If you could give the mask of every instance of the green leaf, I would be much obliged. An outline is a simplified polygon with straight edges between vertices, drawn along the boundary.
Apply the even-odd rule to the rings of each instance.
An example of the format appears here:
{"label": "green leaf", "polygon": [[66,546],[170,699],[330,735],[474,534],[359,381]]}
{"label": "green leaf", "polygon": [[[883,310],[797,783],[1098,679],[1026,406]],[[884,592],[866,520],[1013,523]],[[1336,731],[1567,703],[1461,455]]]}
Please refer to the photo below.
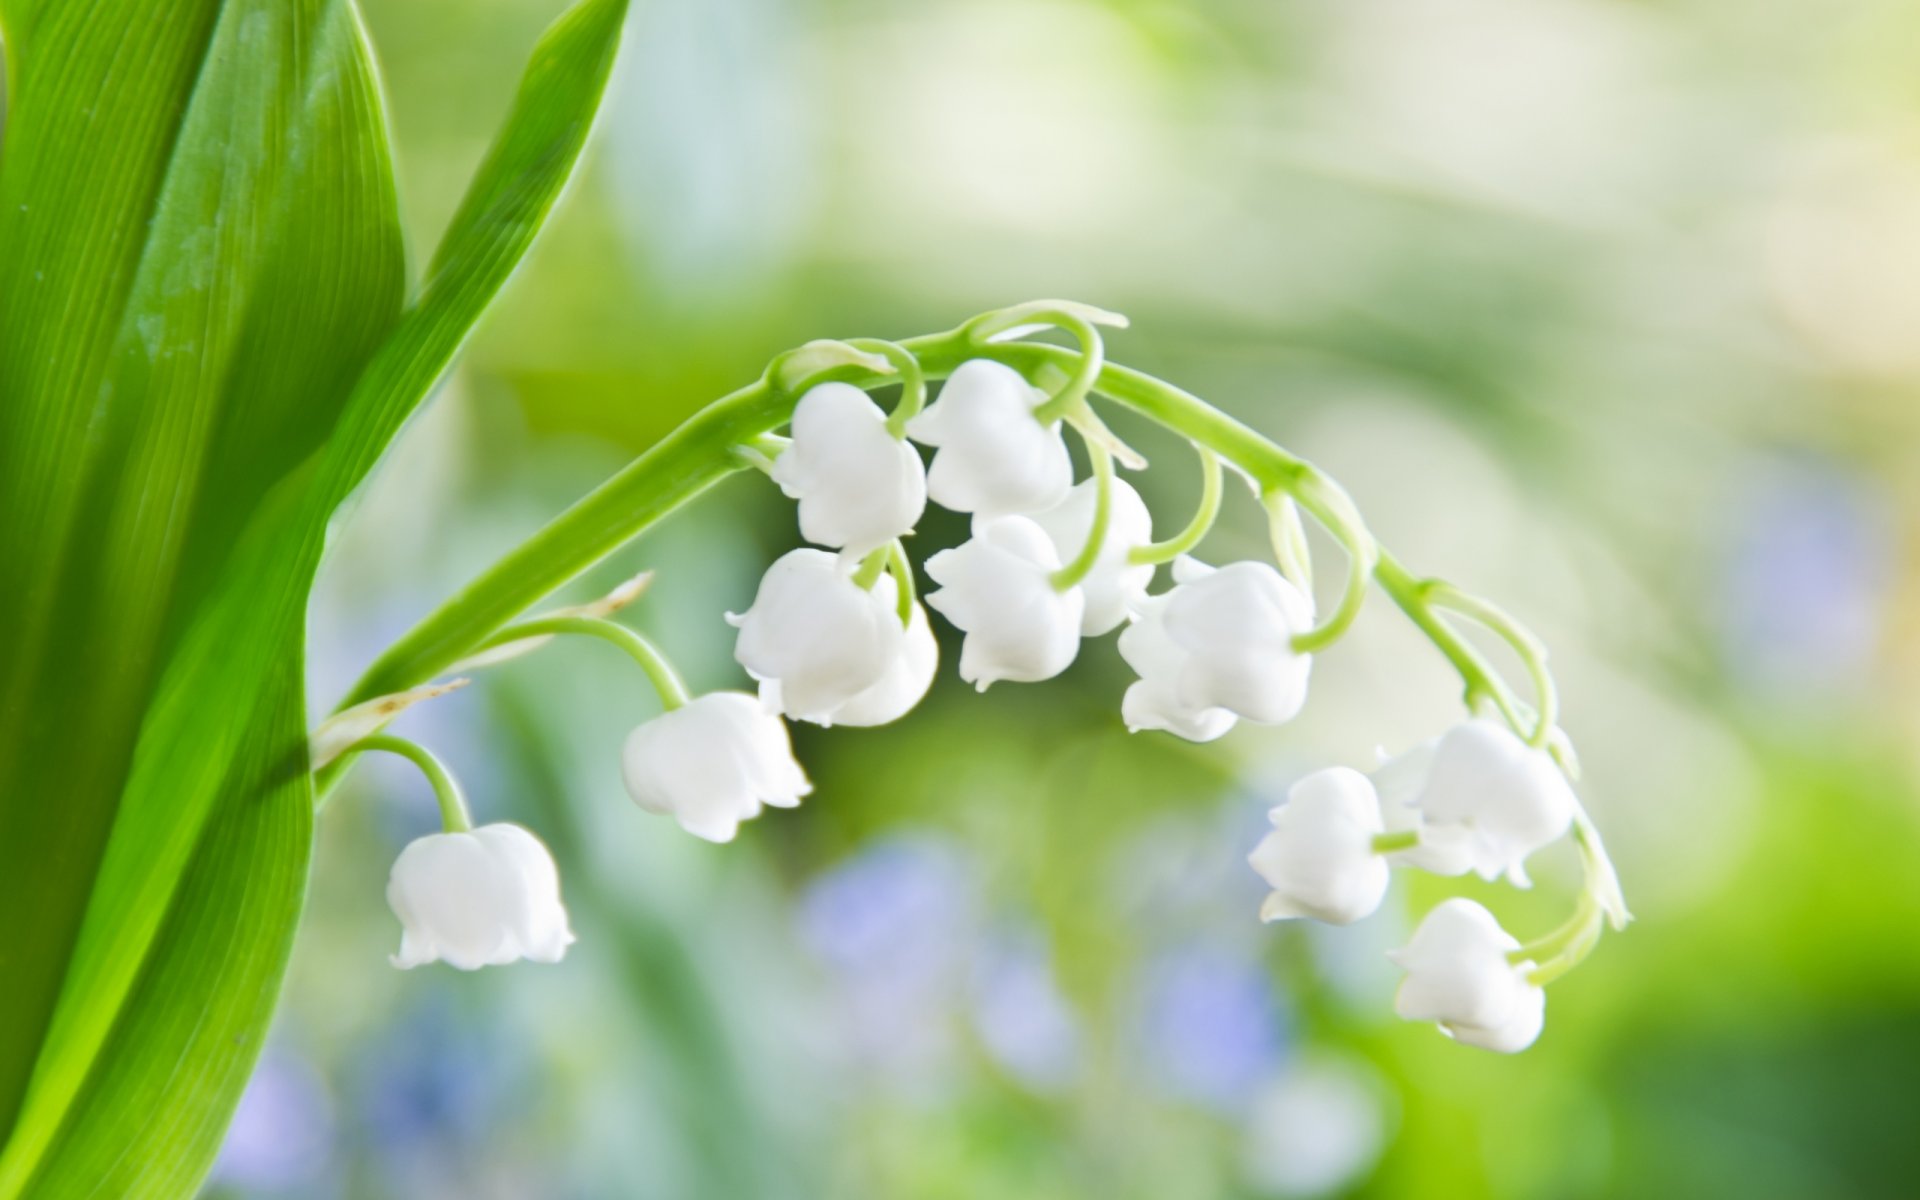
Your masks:
{"label": "green leaf", "polygon": [[0,555],[0,627],[18,634],[0,665],[0,916],[15,933],[0,949],[0,1186],[0,1196],[184,1195],[207,1170],[270,1019],[304,894],[313,813],[301,694],[304,606],[329,519],[441,373],[530,244],[576,162],[611,63],[626,0],[588,0],[544,38],[509,122],[444,244],[420,302],[404,312],[387,138],[363,32],[345,0],[106,0],[87,6],[4,4],[13,91],[0,183]]}

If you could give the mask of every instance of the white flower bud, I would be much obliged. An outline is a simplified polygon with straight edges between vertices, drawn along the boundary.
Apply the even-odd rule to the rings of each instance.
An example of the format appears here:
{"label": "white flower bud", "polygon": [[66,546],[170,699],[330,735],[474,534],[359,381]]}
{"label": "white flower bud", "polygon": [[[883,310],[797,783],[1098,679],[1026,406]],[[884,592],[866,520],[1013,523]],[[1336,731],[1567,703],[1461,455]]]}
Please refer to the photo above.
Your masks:
{"label": "white flower bud", "polygon": [[[1087,596],[1081,634],[1090,637],[1102,635],[1117,627],[1134,607],[1144,600],[1154,572],[1153,565],[1129,563],[1128,556],[1132,548],[1152,542],[1151,514],[1136,490],[1122,479],[1111,479],[1109,523],[1097,559],[1079,585]],[[1052,541],[1062,562],[1073,562],[1084,549],[1093,524],[1098,494],[1098,480],[1090,479],[1077,484],[1061,504],[1032,516]]]}
{"label": "white flower bud", "polygon": [[1119,652],[1141,678],[1125,694],[1122,713],[1130,730],[1163,729],[1194,741],[1208,741],[1225,734],[1237,717],[1268,725],[1291,719],[1305,703],[1312,656],[1295,651],[1291,639],[1311,627],[1312,601],[1270,566],[1252,562],[1237,562],[1216,570],[1185,557],[1175,563],[1176,588],[1140,603],[1133,621],[1119,638]]}
{"label": "white flower bud", "polygon": [[387,890],[388,903],[404,928],[400,951],[390,960],[403,970],[438,960],[465,971],[522,960],[557,963],[574,939],[560,895],[557,870],[547,849],[532,833],[517,825],[498,822],[469,831],[431,834],[409,842],[393,865]]}
{"label": "white flower bud", "polygon": [[766,710],[753,695],[724,691],[704,694],[639,726],[628,737],[623,749],[623,777],[630,796],[646,811],[674,816],[686,831],[711,842],[729,842],[735,837],[739,823],[758,815],[764,805],[794,808],[812,787],[793,756],[786,728],[779,716]]}
{"label": "white flower bud", "polygon": [[961,677],[983,691],[998,679],[1029,682],[1052,678],[1070,665],[1078,652],[1085,597],[1077,586],[1061,593],[1053,587],[1052,576],[1062,565],[1052,544],[1040,527],[1027,517],[1009,516],[975,521],[974,536],[959,547],[936,554],[925,563],[928,575],[943,586],[926,600],[964,633],[960,665]]}
{"label": "white flower bud", "polygon": [[833,711],[822,724],[867,727],[889,723],[905,715],[925,696],[935,676],[938,663],[938,648],[924,607],[916,603],[898,648],[886,672],[880,680]]}
{"label": "white flower bud", "polygon": [[768,696],[790,717],[827,723],[839,708],[881,681],[900,653],[904,635],[894,604],[894,588],[884,575],[870,590],[859,587],[834,555],[821,550],[797,549],[779,558],[764,574],[752,606],[743,614],[726,616],[740,630],[734,656],[755,679],[779,684]]}
{"label": "white flower bud", "polygon": [[1489,881],[1505,873],[1516,886],[1530,886],[1523,863],[1532,852],[1562,837],[1570,827],[1578,803],[1570,784],[1548,752],[1531,746],[1498,720],[1472,719],[1454,727],[1419,755],[1430,759],[1422,783],[1410,803],[1420,814],[1421,846],[1409,861],[1441,874],[1458,874],[1470,869]]}
{"label": "white flower bud", "polygon": [[924,510],[927,497],[926,472],[916,448],[889,432],[885,415],[864,391],[844,383],[828,383],[812,388],[800,399],[791,423],[792,442],[774,461],[769,475],[798,504],[800,529],[807,541],[844,550],[848,557],[857,558],[911,532]]}
{"label": "white flower bud", "polygon": [[930,498],[950,510],[973,513],[983,518],[1047,510],[1062,502],[1072,485],[1072,465],[1057,422],[1042,425],[1032,414],[1048,398],[1011,368],[991,360],[975,359],[955,369],[935,401],[908,423],[908,433],[916,440],[937,449],[927,476]]}
{"label": "white flower bud", "polygon": [[1482,905],[1459,897],[1442,902],[1424,918],[1406,947],[1389,953],[1389,958],[1407,972],[1396,996],[1395,1010],[1403,1019],[1437,1022],[1445,1033],[1469,1045],[1511,1054],[1532,1045],[1544,1026],[1545,990],[1526,979],[1533,963],[1512,963],[1507,956],[1521,946]]}
{"label": "white flower bud", "polygon": [[1379,800],[1366,776],[1350,768],[1332,767],[1306,776],[1291,787],[1286,802],[1269,813],[1273,827],[1249,857],[1250,864],[1273,889],[1259,910],[1263,921],[1306,916],[1334,924],[1349,924],[1372,914],[1379,906],[1388,888],[1390,872],[1386,862],[1373,848],[1373,838],[1383,830]]}
{"label": "white flower bud", "polygon": [[1442,876],[1459,876],[1473,869],[1475,858],[1471,835],[1465,828],[1428,824],[1415,804],[1426,782],[1439,741],[1436,736],[1399,755],[1390,757],[1381,751],[1381,764],[1369,775],[1380,801],[1385,831],[1392,833],[1412,831],[1420,836],[1416,844],[1386,856],[1393,866],[1412,866]]}

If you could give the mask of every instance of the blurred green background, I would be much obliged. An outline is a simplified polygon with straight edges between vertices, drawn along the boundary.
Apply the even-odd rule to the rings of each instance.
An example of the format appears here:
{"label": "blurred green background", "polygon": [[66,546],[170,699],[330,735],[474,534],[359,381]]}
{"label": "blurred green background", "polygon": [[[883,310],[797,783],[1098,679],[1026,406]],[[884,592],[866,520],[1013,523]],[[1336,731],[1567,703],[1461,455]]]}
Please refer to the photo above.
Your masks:
{"label": "blurred green background", "polygon": [[[1552,990],[1546,1035],[1521,1057],[1488,1056],[1391,1017],[1394,972],[1382,959],[1445,881],[1401,879],[1382,914],[1350,930],[1260,926],[1246,853],[1291,777],[1412,745],[1457,719],[1457,687],[1431,649],[1377,596],[1354,636],[1320,659],[1306,716],[1201,748],[1120,727],[1125,668],[1104,638],[1060,681],[972,695],[947,668],[924,707],[894,728],[796,732],[816,793],[715,848],[633,808],[618,780],[620,738],[656,706],[632,665],[598,644],[552,646],[403,721],[461,773],[481,819],[523,821],[554,846],[580,942],[559,967],[396,973],[383,883],[398,847],[432,827],[434,805],[405,767],[368,761],[323,819],[309,910],[275,1036],[210,1185],[219,1197],[950,1197],[1581,1196],[1912,1197],[1920,1182],[1920,209],[1920,9],[1906,0],[1217,0],[657,0],[639,5],[590,166],[541,250],[344,527],[312,616],[317,712],[386,644],[489,560],[779,350],[819,335],[909,336],[1021,298],[1068,295],[1132,315],[1110,354],[1193,389],[1331,470],[1399,555],[1508,605],[1552,645],[1590,804],[1608,835],[1640,922]],[[525,52],[560,0],[362,0],[388,79],[413,245],[431,245],[507,102]],[[631,617],[674,652],[697,687],[742,686],[722,612],[747,605],[760,569],[797,539],[792,509],[763,478],[741,476],[605,564],[579,595],[647,566],[659,579]],[[1197,484],[1181,449],[1123,422],[1159,466],[1139,483],[1167,530],[1186,520]],[[1551,855],[1531,895],[1477,890],[1523,938],[1559,919],[1576,872]],[[1248,504],[1212,536],[1208,558],[1261,553],[1262,528]],[[931,515],[915,555],[960,537],[958,521]]]}

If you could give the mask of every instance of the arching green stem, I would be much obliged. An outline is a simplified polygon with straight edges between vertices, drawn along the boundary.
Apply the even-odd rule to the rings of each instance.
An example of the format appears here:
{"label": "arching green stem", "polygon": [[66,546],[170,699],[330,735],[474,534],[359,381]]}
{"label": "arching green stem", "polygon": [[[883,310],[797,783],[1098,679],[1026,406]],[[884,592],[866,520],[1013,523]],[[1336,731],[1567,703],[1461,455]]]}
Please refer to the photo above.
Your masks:
{"label": "arching green stem", "polygon": [[1129,552],[1128,561],[1137,565],[1156,565],[1172,561],[1196,548],[1210,531],[1218,517],[1223,495],[1223,472],[1219,456],[1205,445],[1193,443],[1202,465],[1202,493],[1195,515],[1185,528],[1168,540],[1132,548]]}
{"label": "arching green stem", "polygon": [[1290,495],[1283,492],[1271,492],[1262,502],[1267,513],[1269,542],[1276,564],[1283,575],[1304,593],[1311,597],[1313,590],[1313,561],[1298,507]]}
{"label": "arching green stem", "polygon": [[902,388],[901,395],[886,423],[888,430],[896,440],[905,439],[907,425],[924,407],[927,395],[927,380],[917,358],[908,350],[897,343],[880,339],[858,338],[848,340],[848,345],[880,355],[894,367]]}
{"label": "arching green stem", "polygon": [[1509,645],[1522,660],[1535,692],[1537,717],[1528,742],[1535,747],[1547,748],[1557,720],[1558,700],[1556,687],[1546,663],[1547,652],[1543,643],[1520,623],[1494,604],[1443,581],[1430,579],[1425,586],[1428,601],[1435,606],[1461,615],[1491,631]]}
{"label": "arching green stem", "polygon": [[1288,491],[1294,500],[1330,532],[1348,555],[1348,579],[1337,607],[1325,622],[1293,639],[1293,647],[1302,654],[1322,649],[1340,638],[1360,613],[1380,551],[1349,497],[1336,483],[1316,470],[1303,470]]}
{"label": "arching green stem", "polygon": [[355,743],[342,758],[351,758],[368,751],[384,751],[404,757],[415,764],[427,778],[433,788],[440,811],[443,828],[448,832],[469,832],[473,826],[470,812],[464,794],[457,781],[441,760],[424,747],[403,738],[387,734],[376,734]]}
{"label": "arching green stem", "polygon": [[1056,591],[1065,592],[1084,580],[1098,560],[1105,545],[1111,520],[1113,468],[1112,457],[1104,445],[1092,439],[1084,439],[1095,482],[1096,496],[1094,511],[1086,542],[1076,557],[1053,574],[1052,583]]}
{"label": "arching green stem", "polygon": [[860,562],[852,577],[852,582],[863,591],[870,590],[878,581],[880,576],[889,563],[891,552],[890,546],[883,546],[868,553]]}
{"label": "arching green stem", "polygon": [[670,711],[686,704],[691,699],[686,685],[662,652],[641,634],[617,622],[593,616],[568,615],[532,619],[506,627],[484,641],[478,649],[484,650],[535,637],[568,634],[591,636],[611,643],[623,650],[640,665],[658,695],[664,710]]}
{"label": "arching green stem", "polygon": [[910,627],[917,600],[917,586],[911,562],[900,539],[896,539],[888,546],[888,558],[889,570],[896,582],[897,592],[897,611],[903,627]]}

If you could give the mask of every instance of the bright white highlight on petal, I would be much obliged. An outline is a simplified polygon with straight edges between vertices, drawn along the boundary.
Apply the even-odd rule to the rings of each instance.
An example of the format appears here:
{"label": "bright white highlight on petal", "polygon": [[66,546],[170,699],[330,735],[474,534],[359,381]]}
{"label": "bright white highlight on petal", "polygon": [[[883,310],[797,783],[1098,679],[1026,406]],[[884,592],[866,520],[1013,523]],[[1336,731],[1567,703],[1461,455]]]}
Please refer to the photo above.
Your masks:
{"label": "bright white highlight on petal", "polygon": [[1043,511],[1062,503],[1073,484],[1071,462],[1057,421],[1043,426],[1032,414],[1048,398],[1011,368],[991,360],[975,359],[962,364],[952,373],[936,400],[907,424],[912,439],[937,449],[926,480],[930,497],[952,511],[972,513],[982,518]]}
{"label": "bright white highlight on petal", "polygon": [[558,962],[574,939],[560,895],[557,871],[547,848],[529,831],[511,823],[496,823],[465,832],[436,833],[416,839],[404,848],[391,870],[387,901],[404,928],[401,949],[392,959],[395,966],[405,969],[440,960],[465,971],[517,961]]}
{"label": "bright white highlight on petal", "polygon": [[857,585],[836,555],[820,550],[797,549],[776,560],[763,577],[753,603],[745,613],[726,618],[739,629],[734,656],[755,679],[779,684],[767,694],[787,716],[825,724],[836,720],[836,711],[881,682],[901,655],[905,638],[895,605],[896,592],[890,578],[884,575],[868,590]]}
{"label": "bright white highlight on petal", "polygon": [[1286,803],[1270,810],[1273,827],[1248,858],[1255,871],[1274,889],[1260,908],[1263,921],[1307,917],[1335,924],[1349,924],[1376,912],[1388,888],[1390,871],[1386,862],[1373,848],[1373,838],[1383,830],[1379,800],[1368,777],[1350,768],[1332,767],[1306,776],[1290,788]]}
{"label": "bright white highlight on petal", "polygon": [[844,550],[849,558],[857,558],[911,532],[923,513],[927,498],[927,476],[918,452],[910,443],[893,437],[886,425],[886,416],[864,391],[844,383],[827,383],[809,390],[800,400],[791,423],[792,441],[773,463],[770,475],[788,496],[798,501],[800,531],[809,542]]}
{"label": "bright white highlight on petal", "polygon": [[1525,978],[1534,963],[1512,964],[1507,956],[1521,946],[1482,905],[1457,897],[1437,906],[1421,923],[1406,947],[1389,953],[1389,958],[1408,973],[1396,996],[1395,1010],[1403,1019],[1437,1022],[1445,1033],[1466,1044],[1511,1054],[1532,1045],[1543,1028],[1545,991]]}
{"label": "bright white highlight on petal", "polygon": [[[1123,480],[1115,478],[1110,481],[1110,511],[1107,531],[1095,564],[1079,584],[1087,599],[1082,624],[1082,636],[1100,636],[1119,626],[1133,608],[1144,601],[1155,567],[1128,562],[1129,550],[1152,542],[1151,514],[1136,490]],[[1071,562],[1083,551],[1092,528],[1098,496],[1098,480],[1088,479],[1075,486],[1061,504],[1031,517],[1049,536],[1062,562]]]}
{"label": "bright white highlight on petal", "polygon": [[1311,600],[1270,565],[1240,561],[1216,570],[1185,557],[1174,564],[1175,589],[1143,601],[1118,642],[1122,656],[1140,677],[1123,698],[1123,715],[1130,730],[1162,729],[1194,741],[1209,741],[1226,733],[1239,717],[1262,724],[1281,723],[1296,715],[1305,702],[1312,655],[1295,652],[1291,639],[1312,626]]}
{"label": "bright white highlight on petal", "polygon": [[764,805],[794,808],[812,787],[793,755],[785,723],[750,694],[714,691],[636,727],[623,748],[623,776],[629,794],[640,807],[654,813],[674,816],[685,830],[710,842],[729,842],[735,837],[739,823],[758,815]]}
{"label": "bright white highlight on petal", "polygon": [[1034,521],[1020,515],[975,521],[974,536],[959,547],[938,553],[926,562],[926,572],[943,587],[927,596],[927,602],[965,633],[960,660],[960,676],[983,691],[996,680],[1031,682],[1052,678],[1070,665],[1078,653],[1085,600],[1079,587],[1057,592],[1051,578],[1062,565],[1050,539]]}

